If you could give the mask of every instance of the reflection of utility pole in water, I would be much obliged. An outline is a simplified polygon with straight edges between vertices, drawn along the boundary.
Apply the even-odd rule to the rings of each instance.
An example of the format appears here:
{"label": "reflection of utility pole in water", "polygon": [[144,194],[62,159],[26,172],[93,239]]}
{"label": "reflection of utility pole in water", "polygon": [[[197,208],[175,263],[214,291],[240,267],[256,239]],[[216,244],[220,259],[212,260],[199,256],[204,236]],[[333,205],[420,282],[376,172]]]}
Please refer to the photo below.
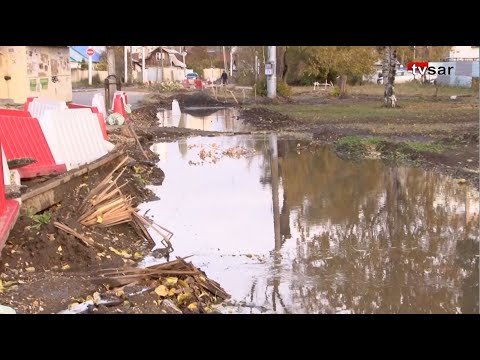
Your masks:
{"label": "reflection of utility pole in water", "polygon": [[[274,265],[275,267],[280,264],[280,258],[279,253],[281,246],[280,221],[279,202],[279,197],[278,160],[278,155],[277,138],[276,134],[271,134],[269,140],[271,167],[271,180],[274,226],[275,249],[274,252]],[[278,276],[274,274],[273,282],[272,303],[273,310],[276,311],[276,295],[278,294],[279,282]]]}
{"label": "reflection of utility pole in water", "polygon": [[[281,261],[280,251],[282,243],[281,235],[279,203],[279,172],[278,149],[277,135],[271,134],[269,138],[270,165],[271,177],[272,198],[273,210],[274,230],[275,246],[273,252],[273,267],[270,274],[274,278],[268,279],[265,291],[265,300],[268,302],[270,295],[272,310],[276,312],[277,310],[277,305],[282,308],[284,313],[290,313],[283,300],[279,290],[282,275],[277,272],[281,271],[280,265]],[[254,298],[254,294],[257,290],[257,280],[254,280],[249,295],[252,302]],[[271,293],[268,292],[271,285],[272,287]]]}
{"label": "reflection of utility pole in water", "polygon": [[271,181],[273,205],[274,226],[275,246],[275,250],[280,250],[281,245],[280,222],[279,199],[279,187],[278,164],[278,158],[277,135],[275,134],[271,134],[269,140],[271,163],[271,175],[272,179]]}
{"label": "reflection of utility pole in water", "polygon": [[178,142],[179,151],[183,159],[185,159],[187,155],[188,151],[187,139],[185,138],[181,139],[179,139]]}

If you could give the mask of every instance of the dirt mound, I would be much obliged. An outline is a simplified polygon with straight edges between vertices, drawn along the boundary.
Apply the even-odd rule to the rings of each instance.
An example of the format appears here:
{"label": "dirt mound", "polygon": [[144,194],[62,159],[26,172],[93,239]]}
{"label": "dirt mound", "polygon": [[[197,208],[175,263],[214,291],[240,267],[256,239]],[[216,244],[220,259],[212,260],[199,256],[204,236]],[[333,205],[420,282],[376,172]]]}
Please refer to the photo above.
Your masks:
{"label": "dirt mound", "polygon": [[253,126],[260,130],[272,130],[290,128],[298,126],[298,122],[292,118],[286,115],[280,114],[280,113],[263,108],[245,108],[240,110],[240,117],[245,123]]}
{"label": "dirt mound", "polygon": [[[140,238],[129,224],[123,224],[108,228],[85,227],[77,222],[79,208],[88,194],[113,168],[109,166],[92,172],[80,178],[67,192],[62,195],[63,201],[42,213],[34,214],[24,211],[13,228],[2,254],[1,270],[5,269],[5,262],[10,268],[23,269],[34,266],[35,271],[71,269],[82,269],[97,268],[101,266],[117,266],[124,263],[122,257],[109,251],[99,256],[99,250],[85,246],[77,239],[54,227],[53,223],[57,221],[65,224],[80,233],[89,237],[106,248],[126,249],[133,253],[146,251],[147,243]],[[135,204],[155,198],[154,194],[144,186],[154,182],[160,184],[164,176],[163,171],[158,168],[142,164],[142,161],[131,161],[120,179],[118,184],[127,184],[121,189],[124,193],[133,196]]]}
{"label": "dirt mound", "polygon": [[181,108],[186,107],[202,107],[221,106],[225,106],[226,104],[215,99],[205,92],[196,92],[191,94],[180,94],[184,96],[177,97],[177,99]]}

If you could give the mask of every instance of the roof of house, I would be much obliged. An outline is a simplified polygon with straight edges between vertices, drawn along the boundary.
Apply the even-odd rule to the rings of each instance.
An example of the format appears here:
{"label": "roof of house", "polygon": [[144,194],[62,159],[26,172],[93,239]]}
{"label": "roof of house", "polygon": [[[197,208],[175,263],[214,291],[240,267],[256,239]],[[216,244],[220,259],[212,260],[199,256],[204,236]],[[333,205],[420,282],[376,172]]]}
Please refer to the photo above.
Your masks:
{"label": "roof of house", "polygon": [[[70,49],[70,61],[75,62],[81,62],[83,58],[86,61],[88,61],[88,56],[86,53],[89,46],[71,46]],[[100,61],[100,54],[96,50],[94,54],[92,57],[92,62],[96,63]]]}
{"label": "roof of house", "polygon": [[174,54],[178,54],[182,55],[181,53],[173,49],[171,49],[163,47],[157,47],[157,48],[151,51],[146,57],[146,59],[150,59],[154,53],[158,52],[158,50],[160,50],[168,54],[170,60],[173,64],[174,65],[179,67],[186,68],[186,64],[179,60]]}

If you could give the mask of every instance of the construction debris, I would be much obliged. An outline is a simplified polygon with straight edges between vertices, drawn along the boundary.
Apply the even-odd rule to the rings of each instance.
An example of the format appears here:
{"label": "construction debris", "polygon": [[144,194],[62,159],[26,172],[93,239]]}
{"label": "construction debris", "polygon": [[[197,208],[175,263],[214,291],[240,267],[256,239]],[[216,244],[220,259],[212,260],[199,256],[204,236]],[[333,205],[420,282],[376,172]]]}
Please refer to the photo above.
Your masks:
{"label": "construction debris", "polygon": [[204,272],[200,270],[191,263],[184,260],[191,256],[183,258],[177,257],[177,260],[172,261],[143,268],[131,268],[105,269],[98,272],[98,276],[95,280],[100,282],[109,287],[113,287],[115,292],[124,294],[124,287],[136,284],[143,284],[150,288],[151,293],[158,298],[157,302],[159,307],[163,301],[167,300],[172,303],[183,312],[192,313],[198,313],[213,312],[211,305],[219,303],[231,297],[218,283],[208,278]]}
{"label": "construction debris", "polygon": [[139,209],[133,206],[133,198],[122,193],[121,188],[125,186],[127,182],[118,187],[117,182],[126,169],[125,166],[114,179],[113,174],[123,166],[129,159],[128,155],[119,163],[117,167],[104,178],[89,194],[81,206],[79,211],[81,214],[77,221],[86,226],[108,227],[124,223],[130,223],[138,234],[155,246],[155,242],[146,228],[151,228],[162,237],[162,243],[170,252],[173,250],[170,240],[174,234],[171,231],[155,223],[151,220],[138,214]]}
{"label": "construction debris", "polygon": [[54,222],[54,226],[59,229],[60,229],[82,241],[83,244],[90,247],[95,247],[100,250],[103,251],[105,250],[104,246],[95,242],[92,238],[87,237],[79,233],[75,230],[62,223],[58,222]]}

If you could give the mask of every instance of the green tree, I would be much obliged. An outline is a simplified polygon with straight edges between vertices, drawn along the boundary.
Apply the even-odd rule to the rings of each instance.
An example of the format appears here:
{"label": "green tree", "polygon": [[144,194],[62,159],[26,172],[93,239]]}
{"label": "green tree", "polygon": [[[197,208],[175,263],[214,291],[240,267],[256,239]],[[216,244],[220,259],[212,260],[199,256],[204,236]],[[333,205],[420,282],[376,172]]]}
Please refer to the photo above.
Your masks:
{"label": "green tree", "polygon": [[296,54],[297,61],[301,64],[297,64],[296,69],[299,75],[308,77],[319,78],[325,81],[331,80],[336,75],[340,75],[340,93],[342,97],[346,92],[346,81],[349,76],[361,76],[372,72],[374,61],[378,58],[378,54],[373,47],[353,46],[317,46],[315,47],[296,47],[291,51]]}
{"label": "green tree", "polygon": [[203,73],[203,69],[213,67],[223,68],[223,56],[220,47],[208,46],[193,46],[188,50],[188,54],[186,58],[187,66],[192,69],[195,73],[196,71],[201,77]]}
{"label": "green tree", "polygon": [[398,46],[394,47],[397,51],[398,59],[402,65],[406,65],[408,62],[415,61],[439,61],[443,59],[448,58],[449,53],[451,49],[451,46]]}
{"label": "green tree", "polygon": [[99,62],[95,65],[96,70],[102,71],[106,71],[107,69],[108,64],[107,63],[107,55],[106,51],[103,51],[100,55],[100,57]]}
{"label": "green tree", "polygon": [[[337,75],[341,75],[342,85],[346,83],[347,77],[352,76],[359,77],[365,74],[371,73],[373,69],[373,64],[378,58],[378,54],[373,47],[353,46],[293,46],[288,49],[286,58],[288,59],[288,71],[287,78],[289,82],[294,83],[302,82],[311,84],[313,80],[332,81]],[[345,90],[345,86],[341,86],[341,90]]]}
{"label": "green tree", "polygon": [[88,65],[83,57],[80,65],[80,69],[82,70],[86,70],[88,69]]}

